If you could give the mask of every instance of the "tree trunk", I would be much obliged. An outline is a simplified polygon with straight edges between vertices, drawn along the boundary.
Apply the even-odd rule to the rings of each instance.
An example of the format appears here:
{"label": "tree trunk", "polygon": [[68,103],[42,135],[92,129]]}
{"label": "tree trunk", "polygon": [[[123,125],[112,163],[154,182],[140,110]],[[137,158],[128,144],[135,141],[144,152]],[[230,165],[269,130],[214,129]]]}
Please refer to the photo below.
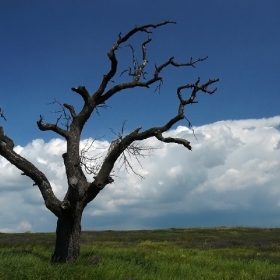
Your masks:
{"label": "tree trunk", "polygon": [[81,209],[77,209],[70,211],[62,216],[58,218],[57,224],[56,235],[55,249],[52,258],[52,262],[72,262],[76,261],[79,255],[80,251],[81,224],[82,212],[84,211]]}

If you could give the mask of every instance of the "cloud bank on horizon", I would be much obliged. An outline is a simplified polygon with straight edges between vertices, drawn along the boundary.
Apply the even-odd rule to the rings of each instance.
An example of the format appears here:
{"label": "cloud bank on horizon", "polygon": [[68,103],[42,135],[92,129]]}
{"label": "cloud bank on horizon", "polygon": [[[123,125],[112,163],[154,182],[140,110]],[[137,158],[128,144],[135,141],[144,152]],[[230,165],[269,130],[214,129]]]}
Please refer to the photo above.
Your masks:
{"label": "cloud bank on horizon", "polygon": [[[280,115],[271,118],[221,121],[194,128],[196,140],[192,130],[184,126],[179,126],[165,134],[190,140],[193,150],[189,151],[180,145],[160,143],[155,139],[146,140],[146,145],[161,148],[154,150],[154,154],[141,160],[142,168],[134,159],[133,164],[135,171],[142,175],[145,179],[123,169],[116,173],[115,182],[107,186],[85,209],[82,225],[84,230],[115,229],[130,229],[207,226],[258,226],[273,227],[280,226],[280,183]],[[55,216],[46,209],[40,193],[32,181],[1,157],[0,162],[0,175],[2,180],[0,188],[1,211],[0,216],[0,232],[45,231],[55,231]],[[66,142],[60,138],[45,142],[41,139],[35,139],[24,147],[18,146],[14,149],[28,159],[47,175],[57,196],[62,199],[66,191],[66,178],[61,155],[66,149]],[[98,140],[94,142],[95,150],[91,154],[97,153],[105,155],[110,142]],[[90,143],[92,139],[86,139],[81,142],[81,148]]]}

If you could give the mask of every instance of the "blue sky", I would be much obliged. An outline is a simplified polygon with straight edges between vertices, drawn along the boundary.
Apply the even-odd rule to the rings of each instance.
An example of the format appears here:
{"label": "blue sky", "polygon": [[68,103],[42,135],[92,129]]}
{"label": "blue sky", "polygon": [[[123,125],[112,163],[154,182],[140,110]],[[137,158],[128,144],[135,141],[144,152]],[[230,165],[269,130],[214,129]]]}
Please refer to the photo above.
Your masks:
{"label": "blue sky", "polygon": [[[279,226],[277,191],[277,176],[280,164],[277,159],[279,132],[279,114],[280,90],[278,84],[280,69],[279,1],[217,1],[70,1],[14,1],[1,3],[0,16],[1,106],[8,121],[0,120],[6,134],[13,138],[19,152],[25,153],[48,173],[58,194],[63,196],[65,189],[60,158],[63,145],[52,132],[40,132],[35,124],[41,113],[48,122],[56,121],[57,115],[50,113],[59,107],[47,105],[55,99],[62,103],[67,102],[79,109],[83,102],[69,89],[82,84],[92,93],[97,89],[102,77],[109,69],[110,64],[106,54],[117,39],[120,31],[124,34],[136,25],[173,20],[178,24],[165,26],[154,30],[147,54],[149,62],[147,72],[151,75],[155,63],[160,64],[174,55],[177,62],[188,62],[190,58],[210,57],[195,68],[169,69],[163,72],[164,82],[160,93],[154,93],[154,89],[127,91],[116,96],[107,103],[110,107],[105,110],[100,109],[100,116],[94,113],[83,134],[84,139],[103,136],[101,145],[106,145],[115,138],[111,130],[119,131],[123,121],[127,120],[126,130],[130,131],[139,126],[146,128],[164,123],[177,113],[176,88],[180,85],[195,82],[198,76],[203,81],[213,78],[221,78],[214,96],[198,95],[199,103],[186,108],[186,114],[200,136],[197,142],[189,132],[185,134],[194,146],[194,151],[188,154],[182,147],[177,147],[172,155],[164,145],[158,155],[149,158],[144,167],[145,180],[139,180],[132,175],[123,173],[122,180],[104,190],[87,211],[84,218],[84,228],[143,228],[156,227],[238,225]],[[0,188],[1,196],[8,204],[0,204],[2,230],[17,231],[28,229],[35,231],[54,230],[54,218],[45,210],[39,195],[35,190],[34,199],[29,201],[26,196],[28,192],[32,196],[31,181],[18,175],[1,159],[0,172],[4,183]],[[131,66],[131,51],[124,46],[116,53],[119,60],[119,73]],[[177,211],[165,211],[171,203],[164,199],[174,192],[181,195],[174,197],[173,203],[180,205],[179,200],[184,193],[185,200]],[[130,41],[141,58],[139,44],[146,39],[146,34],[140,34]],[[183,207],[200,192],[196,202],[202,207]],[[163,165],[159,171],[156,167],[163,153],[170,164]],[[139,202],[151,214],[138,215]],[[194,175],[190,161],[205,172]],[[10,207],[13,197],[18,203],[17,211],[13,212]],[[261,182],[255,181],[258,176],[256,165],[265,179]],[[145,188],[159,184],[159,188],[150,193]],[[231,186],[232,178],[239,177],[238,186]],[[204,158],[206,153],[210,159],[215,160],[218,152],[220,158],[210,163]],[[130,80],[124,74],[120,79],[116,77],[115,82]],[[125,196],[136,186],[137,195]],[[183,154],[185,158],[175,157],[177,150]],[[273,209],[266,206],[276,198]],[[180,129],[169,132],[176,135],[182,133]],[[53,164],[62,172],[54,174]],[[169,187],[162,191],[160,187],[169,182]],[[153,170],[164,177],[156,179]],[[209,204],[205,202],[207,197],[213,198]],[[259,203],[266,205],[263,210],[258,207]],[[173,169],[177,179],[172,181]],[[219,190],[214,186],[214,182],[221,186]],[[187,126],[187,122],[181,122],[181,127]],[[154,210],[154,204],[163,211]],[[249,201],[240,202],[240,197]],[[134,187],[127,185],[128,180]],[[119,198],[123,190],[123,199]],[[57,153],[50,153],[53,148]],[[221,205],[226,205],[226,212]],[[36,153],[39,148],[41,155]]]}

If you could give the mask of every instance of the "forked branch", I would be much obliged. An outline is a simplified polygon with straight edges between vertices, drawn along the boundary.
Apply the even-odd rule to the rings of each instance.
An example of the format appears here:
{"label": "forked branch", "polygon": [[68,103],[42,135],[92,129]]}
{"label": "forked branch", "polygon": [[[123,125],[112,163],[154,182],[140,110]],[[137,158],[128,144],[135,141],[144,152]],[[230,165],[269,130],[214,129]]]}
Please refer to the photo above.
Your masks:
{"label": "forked branch", "polygon": [[[209,94],[213,94],[216,90],[216,88],[213,90],[208,90],[208,86],[219,81],[219,79],[209,79],[209,81],[199,86],[200,79],[199,78],[195,84],[188,84],[184,86],[177,87],[177,95],[179,100],[178,113],[164,125],[160,127],[154,127],[140,133],[135,134],[134,140],[143,140],[151,137],[155,137],[159,140],[166,143],[173,143],[180,144],[191,150],[190,142],[185,139],[169,137],[164,137],[162,134],[170,129],[173,125],[186,118],[184,112],[184,107],[189,104],[196,103],[195,99],[197,95],[197,92],[202,91]],[[187,99],[183,99],[181,92],[182,89],[192,89],[191,96]]]}
{"label": "forked branch", "polygon": [[[115,133],[112,129],[113,133],[118,137],[116,139],[112,141],[109,148],[107,154],[106,158],[107,157],[113,152],[117,151],[117,152],[121,151],[121,152],[118,158],[120,165],[117,172],[121,170],[123,166],[127,172],[131,171],[138,176],[143,177],[137,172],[135,170],[132,163],[132,159],[135,159],[142,168],[142,166],[140,160],[142,158],[149,157],[147,156],[153,155],[152,154],[156,148],[151,146],[147,146],[143,141],[136,141],[132,142],[122,141],[126,138],[125,133],[125,125],[126,121],[124,121],[122,125],[122,127],[121,132],[117,133]],[[137,128],[133,133],[132,131],[132,136],[135,132],[136,131],[138,131],[142,128]],[[129,134],[127,137],[131,135]]]}
{"label": "forked branch", "polygon": [[148,40],[144,42],[142,46],[143,50],[143,59],[142,64],[138,66],[137,71],[136,73],[132,73],[130,68],[130,70],[129,74],[136,77],[133,80],[133,81],[116,85],[110,89],[106,92],[99,98],[98,103],[103,103],[110,98],[115,94],[123,90],[132,88],[137,87],[144,87],[148,88],[153,84],[159,80],[159,84],[156,89],[160,88],[163,82],[163,78],[160,75],[161,71],[167,67],[171,65],[171,66],[180,67],[195,67],[196,63],[201,62],[207,59],[209,57],[201,58],[200,58],[194,61],[193,62],[192,57],[189,62],[185,63],[179,63],[174,61],[174,57],[172,57],[165,62],[158,66],[155,65],[155,70],[153,74],[153,77],[149,79],[144,82],[139,81],[141,77],[144,73],[144,67],[145,67],[148,60],[147,61],[146,52],[146,48],[145,46],[147,42],[151,42]]}
{"label": "forked branch", "polygon": [[[171,21],[164,21],[164,22],[156,24],[148,24],[137,27],[137,26],[131,30],[125,35],[123,37],[121,33],[120,32],[119,37],[119,38],[116,43],[112,46],[108,54],[107,54],[109,59],[111,62],[111,67],[108,73],[104,75],[101,83],[100,86],[93,96],[94,100],[99,100],[99,99],[104,92],[107,86],[109,81],[113,78],[116,73],[117,69],[118,62],[116,57],[115,52],[120,46],[122,44],[125,42],[135,34],[138,32],[141,32],[152,33],[149,29],[149,28],[153,28],[154,29],[167,24],[174,24],[177,22]],[[103,97],[101,102],[103,102],[106,100],[115,93],[115,91],[112,95],[108,94],[107,95],[108,98]],[[127,87],[123,87],[121,84],[121,90],[127,88],[129,88]],[[134,87],[133,84],[129,83],[130,85],[129,87]],[[118,89],[116,92],[119,91]]]}
{"label": "forked branch", "polygon": [[38,128],[42,131],[53,131],[62,136],[66,139],[68,139],[69,135],[69,133],[68,131],[63,129],[58,126],[58,120],[59,122],[60,118],[57,119],[57,123],[56,124],[44,123],[43,122],[43,116],[40,115],[40,117],[37,123]]}

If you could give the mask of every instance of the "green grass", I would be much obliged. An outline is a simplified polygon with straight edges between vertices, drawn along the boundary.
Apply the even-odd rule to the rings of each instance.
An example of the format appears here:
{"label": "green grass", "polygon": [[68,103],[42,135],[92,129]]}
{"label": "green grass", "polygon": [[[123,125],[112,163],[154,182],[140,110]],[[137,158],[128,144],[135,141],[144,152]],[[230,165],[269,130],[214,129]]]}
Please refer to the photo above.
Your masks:
{"label": "green grass", "polygon": [[203,229],[175,229],[142,231],[115,231],[83,232],[82,237],[81,256],[76,264],[51,264],[50,259],[53,249],[55,235],[51,233],[0,234],[0,279],[37,279],[88,279],[105,280],[120,279],[124,280],[133,279],[137,280],[146,279],[174,280],[181,279],[216,279],[242,279],[246,280],[253,279],[280,279],[280,229],[242,228],[207,228]]}

